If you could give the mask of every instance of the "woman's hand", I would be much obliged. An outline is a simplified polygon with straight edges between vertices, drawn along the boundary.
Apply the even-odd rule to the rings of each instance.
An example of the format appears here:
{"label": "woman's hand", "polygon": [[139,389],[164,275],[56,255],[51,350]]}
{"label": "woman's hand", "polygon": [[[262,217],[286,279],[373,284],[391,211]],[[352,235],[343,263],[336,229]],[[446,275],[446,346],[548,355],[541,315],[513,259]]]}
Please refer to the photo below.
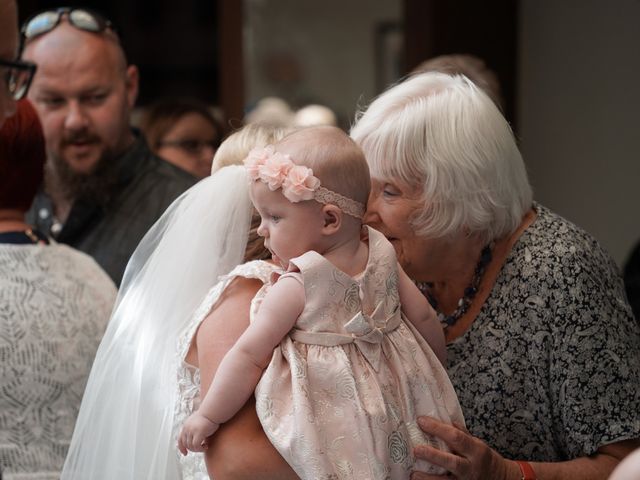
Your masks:
{"label": "woman's hand", "polygon": [[[519,480],[523,476],[517,463],[504,458],[479,439],[474,437],[463,427],[444,423],[430,417],[418,417],[418,424],[425,433],[441,439],[449,446],[451,454],[426,445],[421,445],[414,448],[414,453],[416,457],[442,467],[451,473],[448,478],[460,480]],[[577,458],[569,461],[550,463],[534,463],[537,478],[554,479],[563,479],[602,480],[607,479],[620,460],[636,448],[640,448],[640,440],[634,439],[616,442],[600,447],[594,455]],[[442,476],[427,475],[416,471],[411,476],[411,480],[442,480]]]}
{"label": "woman's hand", "polygon": [[[418,424],[425,433],[443,440],[449,446],[451,453],[444,452],[428,445],[415,446],[414,453],[417,458],[445,468],[450,474],[448,478],[452,478],[460,480],[508,480],[521,478],[519,467],[516,463],[505,459],[482,441],[474,437],[462,426],[446,424],[430,417],[418,417]],[[425,474],[416,471],[411,476],[412,480],[440,480],[444,477]]]}

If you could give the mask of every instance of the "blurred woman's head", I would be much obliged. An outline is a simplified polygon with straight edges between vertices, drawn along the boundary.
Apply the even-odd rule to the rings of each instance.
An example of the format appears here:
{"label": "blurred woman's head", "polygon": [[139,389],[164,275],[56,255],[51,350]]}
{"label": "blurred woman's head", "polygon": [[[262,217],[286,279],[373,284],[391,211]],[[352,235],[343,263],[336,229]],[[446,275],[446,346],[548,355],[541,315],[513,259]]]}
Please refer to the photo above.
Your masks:
{"label": "blurred woman's head", "polygon": [[212,160],[224,134],[222,123],[217,120],[206,105],[194,99],[165,99],[150,106],[142,118],[141,127],[152,151],[171,163],[199,178],[204,178],[210,174]]}
{"label": "blurred woman's head", "polygon": [[0,130],[0,209],[20,210],[25,212],[29,209],[43,178],[43,174],[46,158],[45,143],[41,125],[36,112],[28,100],[22,100],[17,103],[17,109],[15,114],[8,118]]}
{"label": "blurred woman's head", "polygon": [[451,75],[460,74],[465,76],[484,91],[496,104],[502,112],[504,109],[504,101],[500,84],[497,74],[486,65],[485,61],[476,56],[468,54],[448,54],[431,58],[421,63],[411,71],[411,75],[429,72],[439,72]]}
{"label": "blurred woman's head", "polygon": [[480,89],[462,75],[453,76],[431,72],[416,75],[384,92],[359,117],[350,134],[363,149],[371,170],[373,185],[369,208],[376,199],[389,204],[400,192],[413,201],[403,216],[416,235],[431,238],[444,238],[462,233],[476,235],[486,243],[515,231],[532,202],[532,191],[529,184],[524,163],[509,125],[493,101]]}

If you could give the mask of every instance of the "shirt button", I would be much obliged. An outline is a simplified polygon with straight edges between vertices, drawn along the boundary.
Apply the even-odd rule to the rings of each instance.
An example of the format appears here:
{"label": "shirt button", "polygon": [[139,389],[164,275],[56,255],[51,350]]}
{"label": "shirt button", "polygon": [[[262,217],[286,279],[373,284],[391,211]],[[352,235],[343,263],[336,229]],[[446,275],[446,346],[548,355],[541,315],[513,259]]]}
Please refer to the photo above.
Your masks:
{"label": "shirt button", "polygon": [[44,219],[48,218],[50,214],[48,210],[46,208],[42,208],[38,211],[38,215],[40,219]]}

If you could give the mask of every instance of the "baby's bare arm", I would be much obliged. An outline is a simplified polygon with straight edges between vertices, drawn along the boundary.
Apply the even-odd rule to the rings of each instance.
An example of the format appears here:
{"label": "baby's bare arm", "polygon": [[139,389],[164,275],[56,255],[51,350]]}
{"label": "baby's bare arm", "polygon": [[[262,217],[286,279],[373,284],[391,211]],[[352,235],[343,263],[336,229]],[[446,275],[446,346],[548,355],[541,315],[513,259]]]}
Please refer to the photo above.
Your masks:
{"label": "baby's bare arm", "polygon": [[186,421],[178,437],[178,448],[184,455],[189,451],[202,451],[206,448],[205,439],[215,433],[221,424],[232,418],[252,395],[264,369],[268,364],[273,354],[273,350],[291,329],[304,307],[304,289],[299,282],[290,277],[284,277],[269,289],[254,320],[224,357],[200,406]]}
{"label": "baby's bare arm", "polygon": [[[208,447],[205,452],[205,460],[209,475],[217,480],[277,480],[294,480],[298,478],[293,471],[269,441],[264,432],[255,411],[255,401],[252,396],[234,417],[220,427],[216,434],[208,439]],[[196,334],[194,346],[194,365],[199,366],[201,379],[201,397],[206,394],[222,359],[249,325],[249,310],[251,301],[263,283],[258,280],[239,277],[229,285],[212,311],[201,324]]]}

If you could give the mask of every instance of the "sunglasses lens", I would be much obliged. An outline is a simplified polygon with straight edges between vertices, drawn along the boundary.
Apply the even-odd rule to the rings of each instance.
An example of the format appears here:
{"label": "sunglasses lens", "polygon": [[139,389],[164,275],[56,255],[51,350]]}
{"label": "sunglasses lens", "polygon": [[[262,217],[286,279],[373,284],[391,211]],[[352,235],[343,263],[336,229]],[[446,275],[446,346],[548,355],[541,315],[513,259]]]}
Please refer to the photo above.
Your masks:
{"label": "sunglasses lens", "polygon": [[38,14],[28,21],[22,29],[23,40],[28,40],[53,30],[60,22],[64,15],[70,24],[79,29],[94,33],[100,33],[107,29],[111,29],[116,34],[116,30],[110,22],[99,14],[86,9],[77,9],[69,7],[63,7],[58,9],[46,11]]}
{"label": "sunglasses lens", "polygon": [[99,19],[96,15],[85,10],[79,9],[75,9],[70,12],[69,16],[70,22],[77,27],[87,31],[96,32],[101,32],[104,28],[104,22]]}
{"label": "sunglasses lens", "polygon": [[50,11],[39,14],[30,20],[24,30],[24,36],[27,38],[32,38],[41,34],[49,31],[55,27],[59,18],[59,13]]}
{"label": "sunglasses lens", "polygon": [[14,69],[11,73],[8,82],[9,91],[12,95],[15,100],[19,100],[23,98],[27,91],[30,81],[31,75],[29,71],[24,70],[20,70]]}

